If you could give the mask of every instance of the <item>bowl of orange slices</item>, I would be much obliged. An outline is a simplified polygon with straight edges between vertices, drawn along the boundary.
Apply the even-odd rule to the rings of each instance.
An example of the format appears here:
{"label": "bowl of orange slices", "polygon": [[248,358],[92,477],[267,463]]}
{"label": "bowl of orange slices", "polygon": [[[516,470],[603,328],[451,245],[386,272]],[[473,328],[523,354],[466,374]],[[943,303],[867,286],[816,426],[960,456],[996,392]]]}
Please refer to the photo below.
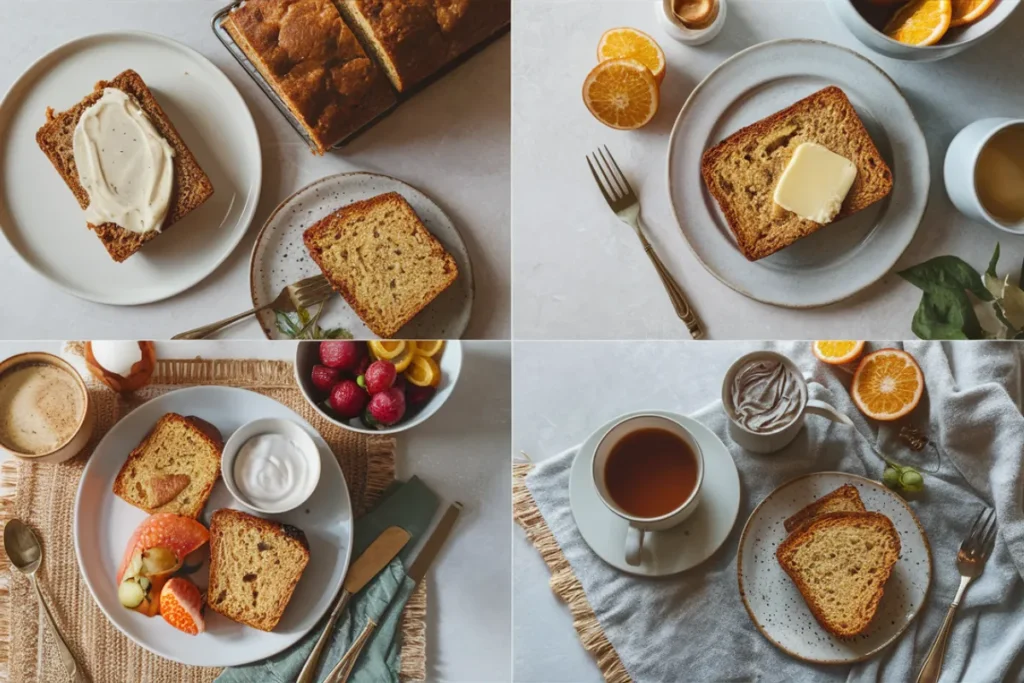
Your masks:
{"label": "bowl of orange slices", "polygon": [[968,49],[993,33],[1019,8],[1022,0],[826,0],[830,10],[860,41],[873,50],[889,57],[910,61],[932,61],[946,58]]}

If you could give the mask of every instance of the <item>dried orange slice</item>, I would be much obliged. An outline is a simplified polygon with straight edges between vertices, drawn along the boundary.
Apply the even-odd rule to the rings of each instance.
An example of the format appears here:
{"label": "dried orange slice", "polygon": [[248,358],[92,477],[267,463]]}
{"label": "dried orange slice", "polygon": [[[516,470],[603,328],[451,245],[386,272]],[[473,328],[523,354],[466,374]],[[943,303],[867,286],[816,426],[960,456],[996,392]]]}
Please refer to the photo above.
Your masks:
{"label": "dried orange slice", "polygon": [[952,0],[952,17],[950,26],[955,27],[970,24],[984,16],[995,3],[995,0]]}
{"label": "dried orange slice", "polygon": [[812,350],[817,359],[829,364],[838,365],[849,363],[858,359],[863,352],[865,341],[835,340],[828,341],[813,341]]}
{"label": "dried orange slice", "polygon": [[602,35],[598,45],[598,61],[603,62],[612,59],[620,59],[625,58],[632,59],[646,66],[659,84],[663,81],[666,71],[666,56],[655,40],[649,35],[636,29],[626,27],[610,29]]}
{"label": "dried orange slice", "polygon": [[430,356],[415,356],[405,373],[406,378],[409,383],[422,387],[437,387],[441,379],[441,370],[435,361]]}
{"label": "dried orange slice", "polygon": [[170,625],[190,635],[197,635],[205,631],[205,621],[202,613],[203,601],[199,589],[189,580],[179,577],[173,577],[165,584],[160,594],[160,614]]}
{"label": "dried orange slice", "polygon": [[630,59],[612,59],[600,63],[588,74],[583,87],[583,100],[593,115],[604,124],[620,130],[631,130],[639,128],[651,121],[658,110],[660,99],[658,84],[650,70],[640,62]]}
{"label": "dried orange slice", "polygon": [[416,355],[427,356],[434,357],[440,352],[444,345],[444,341],[440,340],[421,340],[412,343],[416,346],[414,351]]}
{"label": "dried orange slice", "polygon": [[913,0],[898,11],[884,28],[884,32],[888,37],[903,43],[919,46],[929,46],[938,43],[949,29],[952,19],[952,0]]}
{"label": "dried orange slice", "polygon": [[924,378],[920,368],[911,355],[898,349],[885,349],[867,355],[860,362],[854,374],[850,394],[858,407],[866,416],[883,421],[896,420],[910,413],[920,402],[925,386]]}
{"label": "dried orange slice", "polygon": [[367,342],[371,355],[378,359],[385,359],[390,360],[395,358],[402,354],[406,349],[407,343],[403,341],[374,340]]}

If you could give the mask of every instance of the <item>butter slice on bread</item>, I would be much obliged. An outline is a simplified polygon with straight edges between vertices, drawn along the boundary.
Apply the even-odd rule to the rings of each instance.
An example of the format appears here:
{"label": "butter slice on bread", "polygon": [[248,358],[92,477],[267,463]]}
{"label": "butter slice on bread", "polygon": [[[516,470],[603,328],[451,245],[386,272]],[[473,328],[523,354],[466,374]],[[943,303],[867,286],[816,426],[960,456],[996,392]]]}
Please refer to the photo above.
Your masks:
{"label": "butter slice on bread", "polygon": [[221,473],[221,458],[224,442],[216,427],[196,417],[169,413],[161,418],[139,446],[132,451],[116,477],[112,492],[127,502],[149,513],[168,512],[196,519],[202,511]]}
{"label": "butter slice on bread", "polygon": [[309,561],[309,545],[305,534],[298,528],[258,517],[234,509],[220,509],[213,514],[210,527],[210,568],[207,598],[210,608],[228,618],[264,631],[272,631],[278,624]]}
{"label": "butter slice on bread", "polygon": [[796,148],[806,142],[814,142],[851,161],[857,168],[857,176],[835,220],[854,214],[890,195],[893,181],[892,172],[878,151],[845,93],[837,86],[830,86],[769,117],[740,130],[704,153],[701,168],[704,183],[719,205],[742,253],[751,261],[766,257],[819,230],[823,225],[802,218],[774,203],[774,191]]}
{"label": "butter slice on bread", "polygon": [[74,157],[74,131],[83,113],[101,97],[106,87],[124,91],[139,104],[157,131],[174,150],[174,174],[168,213],[160,229],[144,233],[129,231],[113,223],[105,223],[100,225],[86,224],[97,234],[113,260],[121,263],[138,251],[144,244],[157,236],[208,200],[214,192],[213,185],[188,148],[140,76],[135,71],[126,70],[110,81],[101,81],[95,84],[94,91],[73,107],[57,114],[51,108],[46,111],[47,121],[37,132],[36,140],[75,197],[83,211],[89,206],[90,200],[86,190],[82,187]]}

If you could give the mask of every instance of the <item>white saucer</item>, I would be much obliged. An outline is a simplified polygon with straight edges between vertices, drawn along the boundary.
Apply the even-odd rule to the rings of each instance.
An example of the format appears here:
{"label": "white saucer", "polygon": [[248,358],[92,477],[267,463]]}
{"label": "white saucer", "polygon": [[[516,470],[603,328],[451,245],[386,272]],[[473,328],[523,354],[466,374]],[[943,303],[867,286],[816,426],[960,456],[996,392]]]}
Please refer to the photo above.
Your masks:
{"label": "white saucer", "polygon": [[[738,514],[741,490],[737,469],[727,448],[712,431],[692,418],[664,411],[639,411],[615,419],[595,431],[583,444],[573,463],[570,479],[570,508],[581,534],[593,551],[603,560],[621,571],[642,576],[667,576],[685,571],[707,560],[725,541],[733,528]],[[671,530],[647,533],[640,566],[627,565],[624,552],[628,523],[610,511],[599,498],[591,476],[593,458],[601,438],[616,424],[622,420],[637,415],[656,415],[678,422],[694,435],[704,456],[705,472],[700,505],[691,517]]]}

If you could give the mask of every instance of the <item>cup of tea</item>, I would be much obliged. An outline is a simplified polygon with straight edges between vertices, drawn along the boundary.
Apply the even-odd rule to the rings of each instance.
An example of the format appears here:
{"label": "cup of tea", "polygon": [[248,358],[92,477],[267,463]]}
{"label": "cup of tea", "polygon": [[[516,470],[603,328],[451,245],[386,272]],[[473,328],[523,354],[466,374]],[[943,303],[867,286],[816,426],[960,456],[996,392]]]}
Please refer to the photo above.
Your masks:
{"label": "cup of tea", "polygon": [[610,429],[600,441],[594,458],[592,472],[595,487],[601,499],[608,509],[629,523],[625,544],[625,557],[628,564],[639,567],[646,533],[670,529],[690,517],[697,507],[704,476],[703,456],[698,442],[685,427],[671,419],[654,415],[640,415],[625,418]]}
{"label": "cup of tea", "polygon": [[848,417],[829,404],[809,398],[807,382],[798,368],[789,358],[773,351],[757,351],[743,356],[734,362],[725,375],[722,387],[722,403],[729,420],[729,433],[731,438],[744,449],[757,453],[771,453],[780,450],[792,442],[804,424],[807,414],[822,416],[834,422],[853,427],[853,423]]}
{"label": "cup of tea", "polygon": [[950,144],[945,158],[944,175],[947,192],[954,205],[965,215],[975,220],[1014,234],[1024,234],[1024,135],[1024,119],[990,118],[977,121],[964,128]]}

